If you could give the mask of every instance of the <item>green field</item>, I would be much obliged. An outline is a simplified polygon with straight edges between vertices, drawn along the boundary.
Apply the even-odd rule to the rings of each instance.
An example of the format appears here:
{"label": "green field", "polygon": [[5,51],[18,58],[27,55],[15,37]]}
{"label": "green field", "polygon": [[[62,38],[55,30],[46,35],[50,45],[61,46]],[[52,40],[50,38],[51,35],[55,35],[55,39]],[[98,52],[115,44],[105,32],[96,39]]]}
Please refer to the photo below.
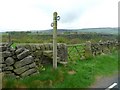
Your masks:
{"label": "green field", "polygon": [[[117,39],[118,38],[117,35],[108,34],[104,34],[90,33],[82,33],[78,34],[74,33],[75,34],[58,34],[57,41],[59,43],[73,44],[77,44],[84,43],[89,40],[89,41],[94,42],[98,42],[100,40],[104,41],[109,40]],[[52,42],[53,36],[51,34],[47,34],[41,35],[41,33],[35,34],[35,33],[19,32],[11,32],[8,34],[9,33],[3,33],[2,36],[2,42],[9,42],[9,35],[10,33],[10,37],[11,41],[15,42],[16,43],[52,43],[53,41]]]}

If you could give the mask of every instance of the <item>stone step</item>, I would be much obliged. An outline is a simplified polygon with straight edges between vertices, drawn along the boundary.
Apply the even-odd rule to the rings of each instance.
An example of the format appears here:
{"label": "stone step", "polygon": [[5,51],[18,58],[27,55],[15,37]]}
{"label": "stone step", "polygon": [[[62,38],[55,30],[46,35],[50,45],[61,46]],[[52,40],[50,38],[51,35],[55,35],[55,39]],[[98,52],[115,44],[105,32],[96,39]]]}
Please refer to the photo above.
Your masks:
{"label": "stone step", "polygon": [[58,63],[65,65],[69,62],[62,61],[58,61]]}
{"label": "stone step", "polygon": [[51,50],[46,50],[48,51],[43,51],[43,55],[50,57],[54,56],[53,55],[53,51]]}
{"label": "stone step", "polygon": [[[43,54],[43,55],[51,57],[53,61],[53,51],[51,50],[46,50],[48,51],[44,51]],[[60,57],[57,57],[57,62],[64,65],[68,63],[66,61],[64,62],[65,61],[60,61]]]}

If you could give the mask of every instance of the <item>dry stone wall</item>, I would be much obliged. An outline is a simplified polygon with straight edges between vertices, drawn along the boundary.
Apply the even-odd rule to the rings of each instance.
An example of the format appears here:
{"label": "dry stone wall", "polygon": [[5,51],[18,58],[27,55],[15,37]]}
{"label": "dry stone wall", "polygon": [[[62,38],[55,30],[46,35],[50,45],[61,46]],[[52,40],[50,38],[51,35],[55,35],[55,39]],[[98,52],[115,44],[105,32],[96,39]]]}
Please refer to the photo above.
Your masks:
{"label": "dry stone wall", "polygon": [[[30,76],[32,75],[39,74],[39,72],[37,68],[38,67],[42,64],[52,64],[53,54],[53,48],[52,43],[36,44],[23,44],[17,45],[17,47],[16,48],[12,48],[8,47],[10,45],[4,43],[0,44],[0,72],[4,73],[6,77],[7,76],[13,76],[17,78]],[[87,42],[84,49],[85,49],[84,55],[85,59],[89,58],[90,57],[106,53],[111,52],[115,49],[118,50],[119,48],[119,42],[116,40],[112,41],[101,42],[95,43]],[[57,50],[58,55],[57,58],[58,63],[65,62],[67,62],[67,59],[68,53],[66,44],[60,43],[59,42],[57,46],[58,52]]]}
{"label": "dry stone wall", "polygon": [[90,41],[86,42],[85,49],[85,57],[87,58],[93,56],[104,54],[110,53],[114,50],[118,50],[119,48],[119,42],[117,40],[111,41],[107,40],[109,41],[103,41],[105,42],[100,41],[97,43],[91,43]]}
{"label": "dry stone wall", "polygon": [[[53,61],[52,57],[53,59],[53,44],[51,43],[46,43],[42,44],[24,44],[16,46],[19,48],[24,48],[29,50],[31,54],[34,58],[34,60],[35,60],[37,65],[42,64],[52,64],[52,59]],[[58,59],[57,61],[59,62],[57,63],[62,62],[67,62],[67,48],[66,44],[60,43],[59,42],[57,46],[58,52],[57,50],[58,56],[57,55]]]}
{"label": "dry stone wall", "polygon": [[0,47],[0,55],[2,55],[0,59],[0,71],[4,73],[5,76],[12,76],[17,78],[29,76],[34,75],[39,73],[37,69],[35,61],[32,55],[31,55],[29,50],[24,48],[15,48],[17,49],[9,48],[8,49],[7,44],[1,44]]}
{"label": "dry stone wall", "polygon": [[[53,47],[52,48],[52,43],[46,44],[25,44],[19,45],[15,48],[11,48],[7,46],[9,45],[5,43],[3,44],[4,43],[0,44],[0,73],[2,73],[6,76],[12,76],[18,78],[26,77],[29,76],[37,74],[39,74],[38,67],[39,65],[44,64],[52,64],[52,59],[53,55],[52,51]],[[58,62],[62,61],[63,62],[67,61],[67,49],[65,44],[58,44],[57,49],[58,47]]]}

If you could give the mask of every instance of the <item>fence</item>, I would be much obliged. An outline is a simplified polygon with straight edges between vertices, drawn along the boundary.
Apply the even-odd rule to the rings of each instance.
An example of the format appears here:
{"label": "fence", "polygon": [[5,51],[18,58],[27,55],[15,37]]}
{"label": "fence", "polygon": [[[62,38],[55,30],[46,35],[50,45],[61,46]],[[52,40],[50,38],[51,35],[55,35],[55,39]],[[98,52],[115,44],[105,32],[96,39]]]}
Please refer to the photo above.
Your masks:
{"label": "fence", "polygon": [[80,60],[87,59],[91,57],[103,54],[110,53],[114,50],[118,50],[119,46],[119,44],[117,40],[113,40],[115,41],[107,41],[101,42],[101,41],[97,43],[92,43],[89,41],[88,41],[85,43],[81,44],[67,45],[68,51],[68,59],[71,60]]}
{"label": "fence", "polygon": [[78,60],[84,59],[85,51],[85,44],[76,44],[72,45],[67,45],[68,49],[68,59],[73,60],[80,59]]}

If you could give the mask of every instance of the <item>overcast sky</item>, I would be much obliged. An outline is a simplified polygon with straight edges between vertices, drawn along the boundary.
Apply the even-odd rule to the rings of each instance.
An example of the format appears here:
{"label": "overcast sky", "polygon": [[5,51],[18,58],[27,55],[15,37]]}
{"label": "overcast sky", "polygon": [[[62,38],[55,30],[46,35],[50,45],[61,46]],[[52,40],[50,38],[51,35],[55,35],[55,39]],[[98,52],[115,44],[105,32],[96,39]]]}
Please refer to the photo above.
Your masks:
{"label": "overcast sky", "polygon": [[118,1],[120,0],[0,0],[0,31],[10,31],[10,30],[14,31],[32,30],[41,30],[52,29],[51,25],[53,18],[52,16],[54,11],[58,12],[58,14],[61,18],[61,19],[58,23],[58,28],[70,29],[77,28],[75,29],[83,28],[87,28],[106,27],[117,27],[118,25]]}

